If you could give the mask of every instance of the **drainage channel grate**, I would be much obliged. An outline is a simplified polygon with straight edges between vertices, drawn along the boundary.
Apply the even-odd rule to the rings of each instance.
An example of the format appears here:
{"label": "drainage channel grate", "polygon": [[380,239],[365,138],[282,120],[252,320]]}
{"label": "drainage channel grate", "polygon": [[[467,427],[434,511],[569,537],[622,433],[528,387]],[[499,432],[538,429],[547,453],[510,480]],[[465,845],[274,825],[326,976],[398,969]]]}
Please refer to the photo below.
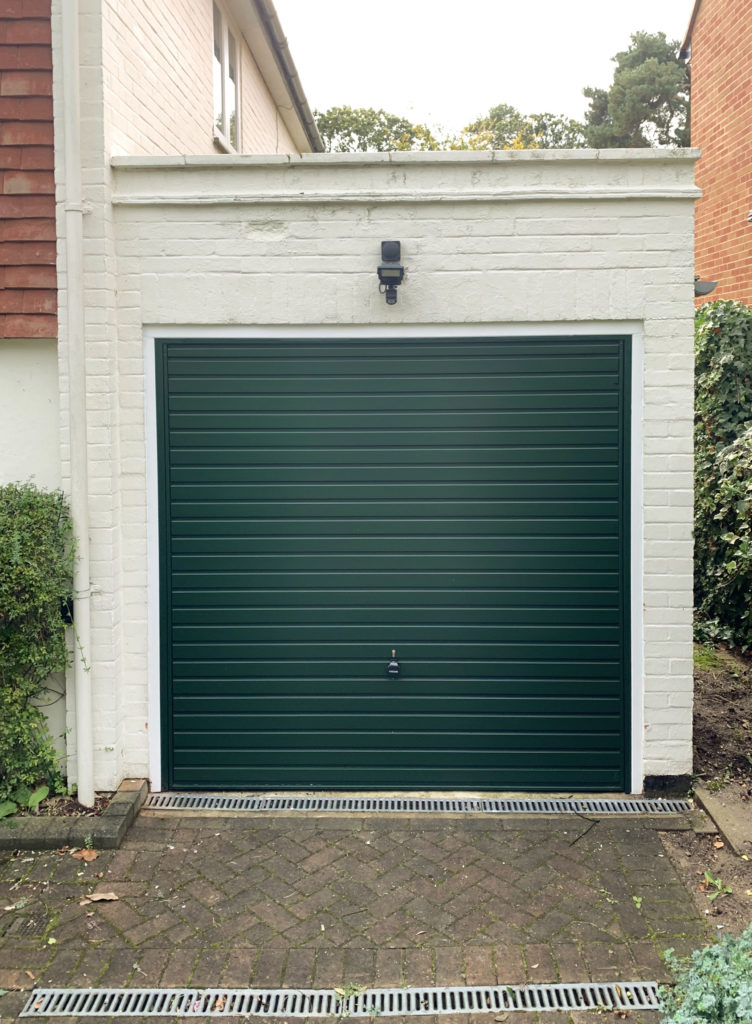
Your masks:
{"label": "drainage channel grate", "polygon": [[603,799],[463,798],[375,797],[274,796],[256,796],[198,793],[158,793],[149,795],[145,805],[148,809],[161,810],[196,811],[203,810],[244,812],[279,811],[346,812],[473,813],[496,814],[589,814],[613,815],[664,814],[686,813],[691,807],[686,801],[678,800]]}
{"label": "drainage channel grate", "polygon": [[412,1016],[509,1011],[539,1011],[660,1009],[657,984],[653,982],[606,983],[493,986],[397,989],[371,989],[346,997],[332,990],[290,989],[257,990],[245,989],[75,989],[41,988],[34,991],[21,1012],[20,1017],[70,1016],[147,1017],[169,1016],[177,1017],[250,1015],[264,1017],[319,1017]]}

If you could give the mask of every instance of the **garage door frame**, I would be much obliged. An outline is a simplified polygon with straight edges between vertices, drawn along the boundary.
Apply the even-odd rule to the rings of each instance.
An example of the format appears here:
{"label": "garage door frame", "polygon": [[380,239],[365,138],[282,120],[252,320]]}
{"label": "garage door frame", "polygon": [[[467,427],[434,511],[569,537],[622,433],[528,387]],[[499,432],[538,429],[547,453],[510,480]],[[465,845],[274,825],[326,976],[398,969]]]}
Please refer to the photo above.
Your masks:
{"label": "garage door frame", "polygon": [[160,523],[159,464],[157,418],[157,388],[156,351],[162,341],[181,339],[217,340],[222,339],[318,339],[359,340],[392,338],[396,335],[412,338],[475,338],[576,340],[585,338],[622,339],[631,342],[631,365],[626,366],[625,394],[632,397],[627,403],[631,427],[624,441],[628,459],[627,472],[630,488],[624,506],[625,534],[631,537],[630,554],[622,551],[622,558],[630,558],[623,577],[629,583],[630,599],[625,605],[625,657],[630,666],[631,686],[627,689],[625,719],[631,737],[627,745],[627,778],[631,780],[631,792],[639,792],[642,785],[641,767],[643,719],[642,692],[642,480],[641,463],[642,433],[640,416],[642,387],[642,338],[640,325],[635,323],[592,323],[552,325],[488,325],[471,329],[440,325],[424,327],[350,328],[335,327],[297,328],[154,328],[144,332],[147,409],[146,414],[148,459],[147,463],[149,586],[148,616],[150,641],[148,657],[150,774],[153,788],[158,791],[167,775],[168,743],[163,734],[168,718],[163,712],[160,576]]}

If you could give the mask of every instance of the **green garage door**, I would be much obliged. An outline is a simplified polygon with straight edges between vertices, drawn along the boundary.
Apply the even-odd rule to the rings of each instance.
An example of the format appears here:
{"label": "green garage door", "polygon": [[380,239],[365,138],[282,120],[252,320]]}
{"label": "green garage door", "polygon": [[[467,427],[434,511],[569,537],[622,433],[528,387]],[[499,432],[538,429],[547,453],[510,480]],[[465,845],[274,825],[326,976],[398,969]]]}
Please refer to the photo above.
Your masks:
{"label": "green garage door", "polygon": [[[628,618],[628,339],[405,339],[390,340],[159,341],[157,345],[161,501],[163,720],[166,782],[171,788],[624,790],[628,780],[629,715]],[[401,671],[395,678],[386,673],[393,649]]]}

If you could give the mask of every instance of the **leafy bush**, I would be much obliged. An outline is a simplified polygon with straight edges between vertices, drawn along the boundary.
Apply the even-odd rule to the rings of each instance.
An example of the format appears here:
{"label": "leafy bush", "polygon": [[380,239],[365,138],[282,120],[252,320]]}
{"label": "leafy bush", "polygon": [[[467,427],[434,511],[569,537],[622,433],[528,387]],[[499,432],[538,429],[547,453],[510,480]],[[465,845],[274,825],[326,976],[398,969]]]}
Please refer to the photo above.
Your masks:
{"label": "leafy bush", "polygon": [[663,1024],[749,1024],[752,1020],[752,924],[739,939],[727,934],[718,944],[694,952],[688,962],[675,959],[672,950],[667,950],[665,957],[677,980],[673,989],[663,987],[660,991],[661,1008],[664,1013]]}
{"label": "leafy bush", "polygon": [[705,641],[722,639],[746,649],[752,645],[752,614],[749,597],[752,592],[752,310],[741,303],[723,300],[703,306],[697,313],[695,331],[696,381],[695,452],[695,597],[697,638]]}
{"label": "leafy bush", "polygon": [[64,669],[70,663],[60,605],[70,600],[74,556],[71,518],[64,496],[58,492],[44,492],[29,484],[0,486],[0,707],[0,800],[33,788],[40,782],[49,782],[57,789],[61,789],[62,781],[43,712],[34,703],[44,692],[48,676]]}

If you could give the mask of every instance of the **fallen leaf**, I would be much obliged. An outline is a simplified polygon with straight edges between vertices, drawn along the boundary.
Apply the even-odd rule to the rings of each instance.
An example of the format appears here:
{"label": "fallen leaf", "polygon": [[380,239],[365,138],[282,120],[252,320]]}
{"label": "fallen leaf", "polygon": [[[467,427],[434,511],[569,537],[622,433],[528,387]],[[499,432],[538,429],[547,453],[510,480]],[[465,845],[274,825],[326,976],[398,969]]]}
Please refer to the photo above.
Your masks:
{"label": "fallen leaf", "polygon": [[621,998],[622,993],[621,992],[620,986],[618,984],[614,987],[616,988],[617,995]]}
{"label": "fallen leaf", "polygon": [[531,969],[535,969],[539,967],[539,963],[534,963],[536,964],[531,965]]}
{"label": "fallen leaf", "polygon": [[718,840],[713,843],[714,848],[716,849],[720,849],[724,848],[725,845],[723,841]]}
{"label": "fallen leaf", "polygon": [[220,995],[217,998],[213,1007],[213,1012],[223,1011],[225,1007],[225,997]]}
{"label": "fallen leaf", "polygon": [[111,892],[95,892],[85,896],[80,902],[79,905],[84,906],[92,902],[107,901],[116,901],[120,898],[115,894]]}
{"label": "fallen leaf", "polygon": [[43,1004],[44,999],[39,999],[35,1004],[34,1009],[37,1010],[41,1008]]}
{"label": "fallen leaf", "polygon": [[57,939],[53,937],[49,937],[47,941],[49,945],[52,945],[57,943]]}
{"label": "fallen leaf", "polygon": [[96,850],[90,849],[80,849],[70,854],[76,859],[82,860],[86,862],[91,862],[98,858],[99,854]]}

